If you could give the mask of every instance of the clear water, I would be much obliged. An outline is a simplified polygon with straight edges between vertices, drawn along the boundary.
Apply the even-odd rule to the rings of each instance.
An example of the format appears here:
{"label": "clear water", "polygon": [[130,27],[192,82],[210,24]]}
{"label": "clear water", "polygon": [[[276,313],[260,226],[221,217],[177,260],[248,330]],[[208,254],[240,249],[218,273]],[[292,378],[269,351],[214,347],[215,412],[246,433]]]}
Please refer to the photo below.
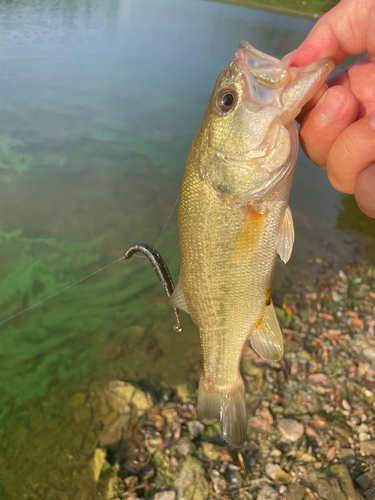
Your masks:
{"label": "clear water", "polygon": [[[11,2],[0,2],[0,322],[119,258],[130,244],[140,240],[155,244],[177,199],[188,149],[198,127],[216,76],[230,61],[241,38],[279,58],[297,46],[312,27],[314,21],[200,0],[40,0]],[[197,331],[185,315],[183,333],[173,332],[174,317],[148,261],[137,259],[122,261],[34,309],[0,324],[0,499],[95,499],[97,495],[86,466],[96,445],[98,420],[88,403],[94,389],[114,378],[148,381],[151,385],[175,385],[198,375],[200,359]],[[324,174],[300,154],[291,203],[298,237],[289,266],[278,265],[275,281],[279,290],[297,289],[316,276],[316,267],[305,262],[318,256],[337,263],[357,255],[362,259],[372,258],[374,223],[362,216],[349,197],[344,197],[331,188]],[[174,213],[158,245],[175,278],[179,272]]]}

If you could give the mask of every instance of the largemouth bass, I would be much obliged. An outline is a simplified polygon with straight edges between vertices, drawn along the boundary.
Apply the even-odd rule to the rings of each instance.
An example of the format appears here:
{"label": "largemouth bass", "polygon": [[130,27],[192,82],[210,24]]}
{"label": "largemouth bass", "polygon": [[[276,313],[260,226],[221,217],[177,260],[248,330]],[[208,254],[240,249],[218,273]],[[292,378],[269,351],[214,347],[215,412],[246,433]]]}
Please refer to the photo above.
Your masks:
{"label": "largemouth bass", "polygon": [[178,233],[181,267],[179,280],[170,301],[173,306],[188,312],[199,329],[204,365],[204,370],[200,381],[197,408],[198,419],[217,418],[221,423],[223,436],[231,446],[240,447],[246,439],[247,421],[244,385],[239,370],[241,355],[248,337],[253,348],[264,359],[276,361],[283,356],[283,339],[271,298],[272,281],[278,252],[285,263],[289,260],[294,242],[294,232],[291,212],[288,206],[298,149],[298,134],[295,119],[302,107],[316,92],[334,67],[333,59],[323,59],[304,68],[289,68],[287,63],[262,53],[245,42],[241,42],[232,62],[218,76],[199,130],[189,152],[182,186],[178,217]]}

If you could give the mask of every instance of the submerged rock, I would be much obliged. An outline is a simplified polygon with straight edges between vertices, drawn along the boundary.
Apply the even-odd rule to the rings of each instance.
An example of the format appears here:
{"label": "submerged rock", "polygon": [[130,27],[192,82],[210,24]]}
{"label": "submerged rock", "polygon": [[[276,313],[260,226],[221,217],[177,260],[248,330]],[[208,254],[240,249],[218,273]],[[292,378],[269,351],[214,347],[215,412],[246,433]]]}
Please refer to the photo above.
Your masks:
{"label": "submerged rock", "polygon": [[200,461],[190,456],[186,460],[183,467],[175,481],[174,486],[177,491],[177,500],[183,499],[186,500],[205,500],[208,496],[209,490],[207,481],[205,478],[205,471]]}
{"label": "submerged rock", "polygon": [[106,453],[103,449],[99,448],[96,448],[93,456],[89,464],[92,470],[92,471],[95,483],[99,480],[100,474],[104,465],[106,461]]}
{"label": "submerged rock", "polygon": [[[118,380],[113,380],[109,382],[109,392],[117,396],[125,402],[133,404],[138,410],[145,411],[153,407],[153,402],[151,396],[138,388],[132,384],[128,383]],[[113,397],[112,400],[113,403]]]}

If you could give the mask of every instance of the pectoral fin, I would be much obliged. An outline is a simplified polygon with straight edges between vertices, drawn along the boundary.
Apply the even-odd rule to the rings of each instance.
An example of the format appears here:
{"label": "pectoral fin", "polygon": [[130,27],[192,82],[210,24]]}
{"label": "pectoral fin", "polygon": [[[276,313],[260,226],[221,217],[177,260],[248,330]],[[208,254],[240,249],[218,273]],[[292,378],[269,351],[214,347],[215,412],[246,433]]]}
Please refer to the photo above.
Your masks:
{"label": "pectoral fin", "polygon": [[285,212],[284,218],[276,241],[277,251],[281,259],[286,264],[290,258],[292,251],[295,237],[293,220],[291,210],[288,206]]}
{"label": "pectoral fin", "polygon": [[281,330],[278,322],[272,301],[266,308],[265,311],[250,336],[250,341],[253,348],[259,356],[269,361],[277,361],[281,359],[283,355],[283,339]]}
{"label": "pectoral fin", "polygon": [[169,304],[188,313],[189,315],[189,310],[184,295],[181,284],[181,279],[179,278],[178,282],[169,300]]}

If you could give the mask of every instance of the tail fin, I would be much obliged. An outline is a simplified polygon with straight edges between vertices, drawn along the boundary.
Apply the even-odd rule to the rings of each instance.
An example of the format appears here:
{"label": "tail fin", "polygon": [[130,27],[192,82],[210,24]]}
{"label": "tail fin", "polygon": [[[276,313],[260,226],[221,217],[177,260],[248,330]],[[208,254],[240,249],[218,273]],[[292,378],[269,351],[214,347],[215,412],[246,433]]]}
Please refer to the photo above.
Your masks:
{"label": "tail fin", "polygon": [[242,447],[246,439],[247,429],[247,417],[245,395],[244,385],[241,377],[239,377],[239,382],[237,387],[225,393],[211,390],[205,387],[204,375],[202,376],[199,385],[197,408],[197,419],[216,419],[220,420],[223,438],[227,441],[230,446],[238,448]]}

